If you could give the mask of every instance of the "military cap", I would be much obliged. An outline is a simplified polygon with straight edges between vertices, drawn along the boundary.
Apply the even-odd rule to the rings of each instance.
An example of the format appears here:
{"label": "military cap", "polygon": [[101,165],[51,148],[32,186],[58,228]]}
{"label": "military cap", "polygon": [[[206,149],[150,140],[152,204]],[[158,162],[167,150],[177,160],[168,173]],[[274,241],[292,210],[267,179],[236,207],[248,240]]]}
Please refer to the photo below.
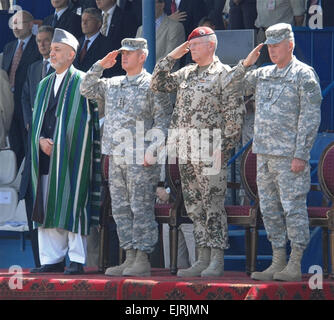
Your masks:
{"label": "military cap", "polygon": [[122,46],[119,50],[133,51],[141,49],[147,49],[147,43],[146,39],[142,38],[126,38],[121,41],[121,46]]}
{"label": "military cap", "polygon": [[214,34],[214,32],[210,27],[206,27],[202,26],[204,27],[198,27],[193,30],[188,37],[188,42],[189,40],[197,38],[207,36]]}
{"label": "military cap", "polygon": [[266,39],[265,44],[276,44],[281,42],[286,39],[290,40],[294,39],[294,36],[291,25],[286,23],[279,23],[274,25],[273,25],[268,28],[265,33],[266,35]]}
{"label": "military cap", "polygon": [[75,36],[74,36],[70,33],[62,29],[58,28],[56,28],[54,32],[54,37],[53,35],[52,43],[63,43],[71,46],[74,50],[76,53],[79,45],[78,41]]}

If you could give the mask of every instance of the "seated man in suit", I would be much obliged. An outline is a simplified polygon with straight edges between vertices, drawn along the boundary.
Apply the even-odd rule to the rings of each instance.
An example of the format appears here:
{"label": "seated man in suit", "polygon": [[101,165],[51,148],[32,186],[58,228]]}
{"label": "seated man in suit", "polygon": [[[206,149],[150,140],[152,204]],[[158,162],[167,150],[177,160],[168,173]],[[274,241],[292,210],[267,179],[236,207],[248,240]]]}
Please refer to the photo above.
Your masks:
{"label": "seated man in suit", "polygon": [[[103,58],[108,52],[107,42],[107,38],[100,33],[100,29],[102,25],[102,15],[99,9],[93,8],[89,8],[84,10],[81,21],[82,29],[84,36],[79,39],[79,48],[78,53],[74,62],[74,66],[78,69],[82,71],[87,72],[94,63],[99,60]],[[108,76],[106,73],[104,76]]]}
{"label": "seated man in suit", "polygon": [[[38,49],[44,60],[39,60],[30,65],[27,72],[27,77],[22,92],[22,99],[21,97],[23,113],[24,124],[28,134],[28,142],[31,138],[31,126],[33,106],[36,95],[39,82],[47,75],[55,71],[50,64],[50,57],[51,43],[54,32],[54,28],[50,26],[40,26],[36,36],[36,40],[38,47]],[[21,181],[19,196],[20,200],[25,199],[26,210],[27,218],[31,240],[35,266],[39,268],[40,264],[38,246],[38,238],[37,229],[33,229],[32,219],[31,221],[32,213],[32,201],[31,178],[31,152],[30,143],[28,143],[26,152],[24,168]]]}
{"label": "seated man in suit", "polygon": [[10,21],[14,35],[17,39],[6,44],[3,51],[3,55],[2,68],[8,73],[11,89],[14,94],[14,109],[13,118],[9,132],[9,138],[10,146],[16,154],[17,162],[17,166],[19,167],[24,157],[27,141],[27,137],[24,125],[21,101],[22,90],[26,76],[28,67],[34,62],[40,59],[41,57],[36,44],[35,37],[32,33],[33,23],[34,18],[28,11],[22,10],[14,14]]}
{"label": "seated man in suit", "polygon": [[43,21],[43,25],[50,25],[56,28],[60,28],[65,30],[71,33],[78,38],[82,36],[81,27],[81,21],[80,16],[73,12],[68,0],[51,0],[51,3],[55,10],[54,14],[47,16]]}

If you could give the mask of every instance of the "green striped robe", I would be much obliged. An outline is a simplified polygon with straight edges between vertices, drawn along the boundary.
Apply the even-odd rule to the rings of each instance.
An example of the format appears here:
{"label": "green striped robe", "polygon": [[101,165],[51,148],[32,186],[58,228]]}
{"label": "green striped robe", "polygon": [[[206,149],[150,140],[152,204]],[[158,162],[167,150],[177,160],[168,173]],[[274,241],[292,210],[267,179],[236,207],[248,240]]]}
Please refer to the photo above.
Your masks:
{"label": "green striped robe", "polygon": [[61,228],[76,233],[81,229],[81,235],[88,235],[90,223],[92,216],[98,216],[100,208],[100,186],[101,182],[100,165],[100,146],[99,123],[97,106],[90,103],[87,99],[80,95],[79,87],[83,73],[71,66],[66,74],[59,98],[56,114],[57,121],[55,129],[53,150],[50,159],[49,178],[47,192],[47,203],[44,211],[39,172],[39,140],[45,113],[49,103],[49,99],[55,79],[55,72],[44,79],[39,84],[34,105],[31,142],[32,170],[32,183],[34,207],[32,220],[35,222],[35,226],[42,226],[46,228]]}

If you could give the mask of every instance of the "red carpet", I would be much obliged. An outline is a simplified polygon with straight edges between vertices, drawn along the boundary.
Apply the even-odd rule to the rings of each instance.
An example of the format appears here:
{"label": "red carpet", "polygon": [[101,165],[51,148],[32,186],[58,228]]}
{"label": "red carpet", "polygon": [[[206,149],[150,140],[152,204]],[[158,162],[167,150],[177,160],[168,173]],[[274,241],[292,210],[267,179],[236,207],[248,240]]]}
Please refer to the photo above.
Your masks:
{"label": "red carpet", "polygon": [[78,300],[82,299],[97,300],[334,300],[334,279],[324,279],[322,289],[310,289],[308,282],[310,275],[305,275],[302,282],[260,282],[252,280],[245,273],[227,271],[224,276],[216,279],[208,278],[180,278],[170,275],[169,270],[161,269],[153,269],[151,278],[107,277],[90,269],[82,276],[66,276],[62,274],[30,274],[24,269],[21,282],[22,288],[12,289],[13,285],[18,285],[21,281],[14,278],[5,270],[0,270],[0,300],[7,299],[34,300],[38,299],[49,300],[63,299],[68,300]]}

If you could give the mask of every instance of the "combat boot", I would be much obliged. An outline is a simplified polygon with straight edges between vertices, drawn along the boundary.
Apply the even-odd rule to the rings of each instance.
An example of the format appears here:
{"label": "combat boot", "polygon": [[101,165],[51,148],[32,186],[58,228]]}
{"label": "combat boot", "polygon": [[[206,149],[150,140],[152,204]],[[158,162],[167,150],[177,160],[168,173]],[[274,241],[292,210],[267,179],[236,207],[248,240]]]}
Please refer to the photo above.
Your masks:
{"label": "combat boot", "polygon": [[210,261],[210,248],[204,247],[199,247],[198,250],[198,259],[190,268],[186,269],[182,269],[177,272],[177,276],[182,277],[192,277],[201,276],[201,272],[206,269],[209,265]]}
{"label": "combat boot", "polygon": [[275,273],[273,278],[274,280],[285,281],[301,281],[302,277],[301,268],[301,261],[303,254],[303,249],[295,247],[292,247],[292,249],[289,261],[287,265],[281,272],[277,272]]}
{"label": "combat boot", "polygon": [[143,251],[139,250],[137,250],[135,261],[133,265],[126,268],[124,270],[122,274],[124,276],[150,276],[151,274],[151,267],[150,263],[148,259],[148,254]]}
{"label": "combat boot", "polygon": [[273,249],[273,253],[272,264],[267,269],[262,272],[254,272],[251,274],[251,278],[255,280],[268,281],[273,280],[273,278],[274,274],[281,271],[285,268],[287,264],[286,259],[286,249],[284,248],[281,248],[277,249]]}
{"label": "combat boot", "polygon": [[201,276],[204,277],[216,277],[223,276],[224,270],[224,251],[221,249],[215,248],[211,248],[211,252],[210,263],[208,267],[209,268],[207,268],[201,272]]}
{"label": "combat boot", "polygon": [[126,251],[126,257],[125,261],[121,265],[108,268],[105,272],[105,275],[110,276],[122,276],[122,274],[125,268],[132,266],[134,264],[136,256],[136,250],[134,249],[129,249],[127,250]]}

